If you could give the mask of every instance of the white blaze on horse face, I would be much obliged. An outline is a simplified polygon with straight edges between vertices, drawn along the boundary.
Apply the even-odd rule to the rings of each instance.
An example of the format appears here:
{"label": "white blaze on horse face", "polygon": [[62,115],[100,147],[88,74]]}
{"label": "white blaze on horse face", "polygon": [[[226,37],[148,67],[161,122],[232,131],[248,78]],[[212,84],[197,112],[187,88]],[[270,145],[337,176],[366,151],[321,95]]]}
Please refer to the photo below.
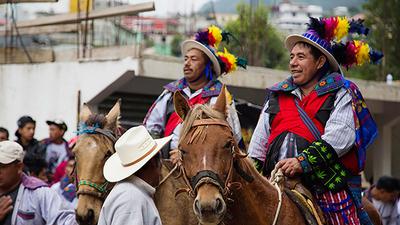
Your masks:
{"label": "white blaze on horse face", "polygon": [[94,141],[92,142],[90,142],[90,146],[88,146],[92,149],[97,150],[98,146],[96,142]]}
{"label": "white blaze on horse face", "polygon": [[207,166],[206,154],[205,156],[204,154],[202,159],[203,169],[207,169],[206,165]]}

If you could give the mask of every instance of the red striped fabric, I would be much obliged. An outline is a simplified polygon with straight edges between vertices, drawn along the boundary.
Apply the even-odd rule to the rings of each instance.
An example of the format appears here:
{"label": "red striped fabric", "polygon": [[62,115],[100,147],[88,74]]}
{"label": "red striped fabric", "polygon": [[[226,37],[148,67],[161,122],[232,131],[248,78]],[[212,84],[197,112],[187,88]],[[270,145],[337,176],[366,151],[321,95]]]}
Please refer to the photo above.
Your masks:
{"label": "red striped fabric", "polygon": [[328,224],[335,225],[360,225],[359,219],[357,215],[357,209],[351,198],[348,194],[346,190],[335,193],[329,192],[329,191],[322,194],[317,194],[316,198],[317,198],[320,206],[324,212],[327,220],[328,220]]}

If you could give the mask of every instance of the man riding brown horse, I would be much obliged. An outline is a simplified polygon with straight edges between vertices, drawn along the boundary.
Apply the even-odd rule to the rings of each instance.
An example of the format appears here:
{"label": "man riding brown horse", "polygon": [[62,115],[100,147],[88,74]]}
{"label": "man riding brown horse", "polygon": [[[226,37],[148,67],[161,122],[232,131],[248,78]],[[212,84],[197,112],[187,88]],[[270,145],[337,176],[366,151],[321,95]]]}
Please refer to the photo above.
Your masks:
{"label": "man riding brown horse", "polygon": [[[143,124],[154,137],[164,137],[172,134],[173,137],[169,147],[162,150],[162,154],[163,158],[168,158],[172,155],[171,159],[176,159],[173,154],[177,152],[177,147],[182,120],[177,115],[174,111],[173,102],[173,92],[179,92],[185,96],[191,105],[200,104],[214,104],[218,95],[222,87],[222,83],[217,79],[222,75],[234,71],[238,66],[245,67],[246,63],[243,59],[237,58],[225,50],[224,52],[218,52],[218,47],[221,42],[228,39],[228,33],[221,31],[217,26],[209,26],[211,27],[197,33],[195,40],[187,40],[182,43],[182,53],[184,56],[183,78],[165,85],[164,90],[149,110],[144,120]],[[228,117],[228,121],[234,132],[236,141],[241,141],[241,130],[239,121],[233,100],[229,102]]]}
{"label": "man riding brown horse", "polygon": [[367,214],[363,210],[361,204],[361,180],[358,172],[363,170],[365,162],[365,149],[372,143],[376,136],[376,126],[356,85],[344,78],[340,65],[348,67],[354,64],[360,65],[366,62],[379,60],[382,55],[370,49],[365,42],[353,40],[349,41],[345,44],[338,42],[348,33],[366,34],[367,30],[360,21],[349,21],[345,18],[334,17],[318,19],[311,18],[307,32],[302,35],[291,35],[287,37],[285,44],[290,53],[289,67],[291,75],[287,80],[280,82],[269,88],[269,93],[263,110],[249,146],[249,154],[255,161],[257,166],[265,175],[269,175],[274,168],[281,168],[286,176],[292,177],[300,175],[304,183],[313,193],[330,224],[371,224]]}

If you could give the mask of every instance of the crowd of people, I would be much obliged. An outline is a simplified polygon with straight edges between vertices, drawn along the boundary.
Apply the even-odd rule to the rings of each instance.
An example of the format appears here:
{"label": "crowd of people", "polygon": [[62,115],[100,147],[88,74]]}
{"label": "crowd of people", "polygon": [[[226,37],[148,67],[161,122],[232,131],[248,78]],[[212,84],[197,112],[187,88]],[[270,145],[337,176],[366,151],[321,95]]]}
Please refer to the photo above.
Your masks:
{"label": "crowd of people", "polygon": [[0,126],[0,222],[5,225],[12,224],[76,224],[74,208],[75,209],[77,202],[76,189],[72,172],[75,163],[75,159],[71,152],[71,148],[74,143],[69,143],[63,138],[68,126],[61,120],[50,120],[46,122],[49,127],[49,137],[43,140],[39,141],[35,138],[36,121],[30,116],[22,116],[17,122],[18,129],[15,132],[15,141],[10,140],[9,130]]}
{"label": "crowd of people", "polygon": [[[383,57],[357,41],[341,45],[333,34],[355,32],[363,35],[364,28],[360,21],[346,21],[336,18],[318,20],[311,18],[308,30],[302,35],[289,35],[285,43],[290,55],[289,66],[291,77],[271,87],[248,149],[249,156],[260,173],[268,177],[273,169],[281,169],[287,177],[300,177],[307,188],[311,191],[329,224],[339,225],[346,224],[373,224],[361,205],[361,173],[365,164],[365,152],[376,136],[376,126],[357,87],[345,78],[340,67],[377,60]],[[233,71],[239,66],[245,67],[246,61],[226,51],[220,53],[217,46],[229,36],[214,25],[196,34],[196,39],[183,42],[182,51],[184,57],[183,78],[164,86],[164,90],[149,110],[142,125],[129,129],[119,138],[115,145],[116,153],[107,159],[103,172],[107,181],[117,183],[106,198],[99,217],[99,225],[144,224],[158,225],[162,223],[152,197],[159,182],[161,165],[159,158],[170,158],[173,163],[180,163],[184,157],[178,143],[183,119],[174,110],[174,92],[180,92],[187,100],[190,106],[208,104],[213,105],[224,86],[217,78]],[[75,224],[74,209],[77,202],[73,171],[75,161],[70,149],[76,139],[69,143],[63,138],[68,126],[61,120],[46,121],[49,127],[49,138],[39,141],[34,138],[36,121],[27,115],[17,121],[16,141],[9,141],[9,131],[0,127],[0,221],[4,224],[25,224],[26,220],[43,221],[30,224]],[[393,177],[381,177],[377,183],[363,193],[372,202],[379,212],[385,225],[400,224],[400,180]],[[227,120],[237,143],[242,142],[240,125],[232,97],[226,88],[227,98]],[[338,19],[345,27],[324,26],[324,23],[339,24]],[[336,29],[348,29],[340,32]],[[357,52],[349,52],[357,48]]]}

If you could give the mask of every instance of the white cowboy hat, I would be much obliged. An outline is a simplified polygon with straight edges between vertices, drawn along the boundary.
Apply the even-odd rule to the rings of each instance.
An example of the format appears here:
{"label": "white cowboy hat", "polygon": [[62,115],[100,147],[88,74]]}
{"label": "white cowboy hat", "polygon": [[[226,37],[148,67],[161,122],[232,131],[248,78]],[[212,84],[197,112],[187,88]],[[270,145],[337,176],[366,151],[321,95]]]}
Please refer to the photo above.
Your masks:
{"label": "white cowboy hat", "polygon": [[199,50],[206,54],[212,63],[213,68],[216,75],[216,76],[220,76],[221,74],[221,67],[216,56],[215,55],[210,49],[201,43],[197,41],[193,40],[187,40],[182,43],[182,55],[184,55],[190,50],[194,48]]}
{"label": "white cowboy hat", "polygon": [[307,32],[302,35],[296,34],[290,35],[286,38],[285,43],[286,48],[287,48],[290,52],[297,42],[304,42],[309,44],[315,47],[319,50],[326,56],[328,61],[329,61],[331,67],[334,71],[334,72],[338,71],[340,67],[339,64],[332,54],[327,50],[328,48],[329,50],[330,46],[327,42],[313,34]]}
{"label": "white cowboy hat", "polygon": [[149,133],[144,126],[138,126],[130,129],[123,134],[118,140],[115,144],[116,153],[113,154],[105,163],[103,170],[104,177],[110,182],[117,182],[122,180],[132,175],[146,164],[150,159],[156,155],[163,146],[171,140],[172,136],[165,137],[160,139],[153,139]]}

